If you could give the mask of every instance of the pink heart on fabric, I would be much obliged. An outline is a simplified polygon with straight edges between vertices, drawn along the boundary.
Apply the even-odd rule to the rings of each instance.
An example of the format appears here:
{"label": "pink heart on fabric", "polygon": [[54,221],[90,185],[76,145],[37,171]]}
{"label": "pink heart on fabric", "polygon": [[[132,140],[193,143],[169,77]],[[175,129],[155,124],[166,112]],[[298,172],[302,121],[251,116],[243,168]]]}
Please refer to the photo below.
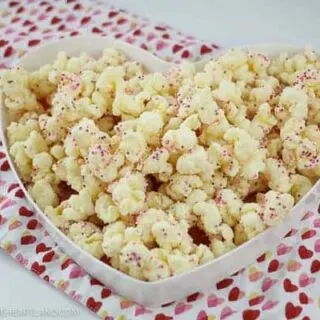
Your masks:
{"label": "pink heart on fabric", "polygon": [[16,205],[17,202],[8,198],[9,199],[4,200],[1,205],[0,208],[2,210],[4,210],[5,209],[13,206]]}
{"label": "pink heart on fabric", "polygon": [[275,283],[277,283],[278,280],[270,278],[271,277],[268,277],[264,279],[262,285],[262,291],[265,292],[271,288]]}
{"label": "pink heart on fabric", "polygon": [[42,13],[42,14],[38,16],[38,20],[40,21],[45,20],[48,16],[46,14]]}
{"label": "pink heart on fabric", "polygon": [[237,311],[232,310],[230,307],[226,306],[226,308],[225,306],[221,312],[220,317],[221,320],[222,320],[228,317],[236,312]]}
{"label": "pink heart on fabric", "polygon": [[314,277],[310,277],[305,273],[304,273],[300,275],[299,279],[299,283],[300,287],[305,287],[311,284],[315,283],[316,279]]}
{"label": "pink heart on fabric", "polygon": [[156,38],[156,35],[152,33],[149,33],[147,36],[147,41],[150,41]]}
{"label": "pink heart on fabric", "polygon": [[318,218],[319,219],[315,219],[313,224],[315,228],[320,228],[320,219]]}
{"label": "pink heart on fabric", "polygon": [[151,311],[144,307],[145,306],[137,305],[135,309],[135,311],[134,315],[137,316],[145,314],[151,313]]}
{"label": "pink heart on fabric", "polygon": [[209,308],[218,306],[219,305],[223,303],[224,302],[224,298],[218,297],[218,296],[214,294],[210,294],[208,298],[207,299],[207,304]]}
{"label": "pink heart on fabric", "polygon": [[75,279],[81,277],[83,277],[85,275],[85,271],[80,267],[76,265],[74,265],[69,274],[69,279]]}
{"label": "pink heart on fabric", "polygon": [[301,220],[306,220],[314,215],[314,213],[310,211],[307,211],[304,216],[303,216]]}
{"label": "pink heart on fabric", "polygon": [[320,239],[318,239],[315,243],[315,244],[314,248],[316,252],[320,252]]}
{"label": "pink heart on fabric", "polygon": [[290,260],[288,263],[287,268],[288,271],[293,272],[294,272],[300,269],[302,265],[301,264],[300,262],[294,260]]}
{"label": "pink heart on fabric", "polygon": [[82,298],[82,297],[81,295],[76,293],[76,291],[72,290],[74,291],[72,291],[67,295],[70,297],[74,300],[78,302],[80,302]]}
{"label": "pink heart on fabric", "polygon": [[283,243],[282,243],[278,245],[277,250],[277,254],[280,255],[284,255],[290,252],[293,248],[292,246],[288,246]]}
{"label": "pink heart on fabric", "polygon": [[175,308],[175,315],[178,315],[183,313],[191,309],[192,307],[192,305],[190,304],[188,304],[181,302],[182,303],[178,303]]}
{"label": "pink heart on fabric", "polygon": [[75,21],[77,19],[75,15],[71,14],[70,14],[66,17],[66,21],[69,22]]}
{"label": "pink heart on fabric", "polygon": [[161,40],[159,40],[156,44],[156,50],[160,51],[161,50],[167,47],[168,47],[168,43],[165,42]]}
{"label": "pink heart on fabric", "polygon": [[278,305],[279,301],[273,301],[269,300],[262,306],[262,310],[269,310],[273,308],[277,305]]}

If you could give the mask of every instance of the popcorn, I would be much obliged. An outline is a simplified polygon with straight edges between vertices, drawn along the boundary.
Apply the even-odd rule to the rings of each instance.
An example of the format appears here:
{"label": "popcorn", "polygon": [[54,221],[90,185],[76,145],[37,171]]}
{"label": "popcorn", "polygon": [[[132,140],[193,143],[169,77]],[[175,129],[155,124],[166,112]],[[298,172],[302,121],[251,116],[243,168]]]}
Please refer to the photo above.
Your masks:
{"label": "popcorn", "polygon": [[211,233],[215,234],[217,232],[217,228],[222,222],[222,218],[218,208],[214,201],[211,200],[207,202],[199,202],[194,205],[193,208],[194,213],[199,216],[203,225],[204,230],[208,233],[210,234]]}
{"label": "popcorn", "polygon": [[107,256],[111,258],[119,256],[121,250],[124,245],[124,234],[126,227],[126,226],[123,221],[117,221],[107,225],[104,229],[102,247],[104,252]]}
{"label": "popcorn", "polygon": [[233,227],[240,218],[241,214],[242,201],[240,199],[232,190],[228,189],[221,189],[217,194],[216,199],[216,203],[221,215],[224,222]]}
{"label": "popcorn", "polygon": [[155,281],[190,270],[222,255],[258,235],[269,227],[281,223],[294,205],[307,193],[320,175],[320,89],[320,62],[311,50],[289,57],[286,53],[272,59],[260,53],[236,49],[206,63],[202,70],[197,71],[194,64],[186,62],[163,73],[147,72],[140,62],[131,61],[116,49],[105,49],[98,60],[84,53],[72,58],[61,52],[54,62],[29,73],[19,67],[0,73],[0,86],[11,121],[6,130],[10,153],[20,175],[34,200],[53,223],[83,249],[98,259],[106,255],[114,268],[144,281]]}
{"label": "popcorn", "polygon": [[308,112],[308,98],[307,94],[303,91],[295,88],[287,87],[283,91],[280,97],[279,102],[279,106],[275,108],[275,113],[277,117],[282,120],[286,120],[290,117],[298,119],[306,119]]}
{"label": "popcorn", "polygon": [[183,126],[182,125],[179,129],[175,130],[168,130],[165,134],[162,139],[162,145],[167,149],[175,151],[180,151],[184,152],[192,149],[197,143],[197,138],[195,134],[192,130],[187,127]]}
{"label": "popcorn", "polygon": [[12,156],[15,163],[17,167],[19,173],[24,181],[29,181],[31,177],[30,177],[32,170],[32,161],[29,157],[25,151],[24,147],[24,143],[20,141],[17,141],[11,146],[9,151],[11,156]]}
{"label": "popcorn", "polygon": [[100,193],[96,201],[95,206],[95,211],[97,215],[104,223],[108,224],[113,222],[117,220],[120,216],[119,210],[112,200],[112,197],[109,195],[104,193]]}
{"label": "popcorn", "polygon": [[143,134],[136,132],[132,132],[125,135],[120,143],[119,148],[120,151],[125,155],[126,159],[132,163],[138,162],[143,156],[146,151],[147,145],[147,144],[143,135]]}
{"label": "popcorn", "polygon": [[94,206],[90,193],[87,189],[83,189],[81,190],[80,190],[79,194],[73,195],[67,200],[63,203],[63,210],[62,214],[67,220],[80,221],[84,220],[94,213]]}
{"label": "popcorn", "polygon": [[262,220],[260,216],[261,208],[257,203],[246,203],[242,206],[241,211],[241,217],[240,222],[243,228],[246,235],[246,238],[250,239],[262,232],[265,228],[264,222]]}
{"label": "popcorn", "polygon": [[137,227],[140,233],[141,233],[142,241],[148,246],[152,245],[155,240],[151,230],[153,225],[157,222],[159,222],[167,219],[167,215],[166,214],[163,210],[155,209],[152,208],[140,214],[137,219]]}
{"label": "popcorn", "polygon": [[24,141],[24,145],[23,147],[25,152],[28,157],[32,159],[35,155],[42,152],[46,152],[48,151],[48,147],[45,141],[41,135],[36,131],[32,131],[29,137]]}
{"label": "popcorn", "polygon": [[103,235],[100,229],[92,223],[88,222],[81,221],[81,222],[74,223],[70,226],[68,234],[71,240],[72,240],[77,244],[84,250],[95,257],[99,259],[104,255],[102,248],[102,243]]}
{"label": "popcorn", "polygon": [[116,182],[114,187],[112,191],[112,197],[113,201],[117,204],[119,208],[120,214],[125,216],[134,214],[138,212],[143,209],[145,201],[145,179],[141,173],[132,173],[130,176],[121,178],[120,180]]}
{"label": "popcorn", "polygon": [[43,210],[48,206],[56,206],[58,203],[58,197],[50,183],[45,178],[40,180],[35,181],[34,185],[30,188],[30,194],[41,210]]}
{"label": "popcorn", "polygon": [[151,281],[159,280],[170,276],[170,270],[167,261],[167,253],[166,251],[162,249],[155,248],[150,250],[148,255],[146,256],[144,260],[143,271],[143,275],[146,280]]}
{"label": "popcorn", "polygon": [[269,182],[269,186],[272,190],[280,192],[289,192],[291,186],[289,174],[282,161],[275,159],[270,159],[272,158],[266,160],[266,171],[265,173]]}
{"label": "popcorn", "polygon": [[269,191],[260,197],[261,199],[258,198],[258,202],[261,206],[261,211],[262,219],[266,226],[273,226],[278,224],[282,221],[292,208],[294,204],[294,198],[290,194],[286,193],[281,193],[274,191]]}
{"label": "popcorn", "polygon": [[188,174],[192,175],[195,174],[199,174],[208,178],[209,179],[213,175],[214,169],[212,165],[208,160],[208,156],[204,148],[199,146],[195,148],[189,152],[184,154],[180,156],[176,164],[177,171],[181,174]]}
{"label": "popcorn", "polygon": [[309,178],[299,174],[294,174],[296,175],[291,175],[290,180],[291,184],[291,188],[290,192],[293,196],[294,197],[296,202],[297,202],[311,189],[313,185],[310,179]]}
{"label": "popcorn", "polygon": [[140,279],[144,279],[143,272],[144,265],[147,258],[148,258],[149,252],[148,248],[141,243],[137,242],[130,242],[120,250],[120,266],[121,270],[136,278]]}

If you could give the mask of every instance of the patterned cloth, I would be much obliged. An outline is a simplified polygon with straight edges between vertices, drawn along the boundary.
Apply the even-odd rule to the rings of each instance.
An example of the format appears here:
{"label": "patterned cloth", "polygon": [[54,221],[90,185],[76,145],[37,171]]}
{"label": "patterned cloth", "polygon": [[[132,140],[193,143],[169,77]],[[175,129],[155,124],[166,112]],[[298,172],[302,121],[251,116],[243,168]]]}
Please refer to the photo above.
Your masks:
{"label": "patterned cloth", "polygon": [[[145,319],[166,320],[173,319],[220,320],[289,319],[319,319],[320,311],[320,218],[317,201],[320,188],[308,198],[305,214],[299,230],[292,230],[273,252],[268,252],[258,258],[255,264],[240,271],[236,274],[213,285],[210,292],[193,294],[181,301],[159,308],[146,308],[124,298],[118,296],[86,273],[81,267],[74,263],[50,237],[39,221],[32,208],[25,199],[22,191],[14,179],[0,140],[0,246],[23,266],[88,308],[104,319]],[[5,1],[0,4],[4,8],[0,12],[0,67],[8,67],[15,58],[22,56],[28,49],[55,38],[72,36],[89,33],[114,36],[139,46],[169,61],[180,61],[185,58],[194,60],[217,49],[216,45],[187,36],[165,25],[159,25],[125,11],[94,1],[59,0],[54,1],[16,0],[18,1]]]}

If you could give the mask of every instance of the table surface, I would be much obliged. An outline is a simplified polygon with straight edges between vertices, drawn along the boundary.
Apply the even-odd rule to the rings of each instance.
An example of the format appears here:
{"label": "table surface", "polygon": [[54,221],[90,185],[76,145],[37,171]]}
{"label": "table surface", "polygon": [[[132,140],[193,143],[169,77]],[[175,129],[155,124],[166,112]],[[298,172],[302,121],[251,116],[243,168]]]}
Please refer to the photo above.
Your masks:
{"label": "table surface", "polygon": [[[115,4],[128,10],[147,17],[155,21],[163,22],[199,38],[212,41],[226,47],[246,44],[269,43],[282,43],[298,45],[311,45],[316,49],[320,49],[320,43],[318,19],[318,14],[320,7],[320,1],[316,0],[303,1],[299,0],[244,0],[240,1],[236,0],[152,0],[116,0]],[[69,319],[84,320],[96,319],[98,318],[80,305],[72,301],[62,293],[48,285],[31,273],[23,268],[10,257],[0,250],[0,318],[7,319],[1,316],[2,308],[16,310],[26,309],[41,310],[68,310],[77,315]],[[26,320],[34,318],[20,317]],[[44,320],[53,318],[46,318],[40,317]]]}

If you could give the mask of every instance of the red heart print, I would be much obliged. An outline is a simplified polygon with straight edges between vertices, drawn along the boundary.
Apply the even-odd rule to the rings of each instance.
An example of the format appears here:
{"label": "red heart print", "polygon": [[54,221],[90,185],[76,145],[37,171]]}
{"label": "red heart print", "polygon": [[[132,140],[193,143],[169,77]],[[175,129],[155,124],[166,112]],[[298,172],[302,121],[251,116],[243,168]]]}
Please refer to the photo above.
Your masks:
{"label": "red heart print", "polygon": [[42,263],[43,262],[47,263],[57,259],[57,257],[54,251],[52,251],[54,250],[50,251],[45,254],[44,255],[42,259]]}
{"label": "red heart print", "polygon": [[187,297],[187,302],[193,302],[199,299],[203,296],[201,293],[197,292],[193,294],[192,294]]}
{"label": "red heart print", "polygon": [[78,3],[79,4],[74,4],[76,5],[72,8],[75,10],[81,10],[82,9],[82,5]]}
{"label": "red heart print", "polygon": [[312,320],[309,318],[311,317],[305,316],[301,319],[304,320]]}
{"label": "red heart print", "polygon": [[64,31],[66,28],[67,27],[63,24],[61,25],[56,29],[59,31]]}
{"label": "red heart print", "polygon": [[[5,154],[2,152],[0,152],[0,159],[1,159],[5,158]],[[1,41],[3,40],[0,40],[0,48],[1,46]]]}
{"label": "red heart print", "polygon": [[298,287],[292,283],[290,279],[286,278],[283,283],[284,290],[287,292],[294,292],[298,290]]}
{"label": "red heart print", "polygon": [[102,30],[96,27],[93,27],[92,30],[93,33],[102,33]]}
{"label": "red heart print", "polygon": [[48,12],[51,12],[53,10],[53,6],[51,6],[47,7],[48,8],[44,11]]}
{"label": "red heart print", "polygon": [[93,312],[98,312],[98,311],[101,307],[102,306],[102,302],[98,301],[97,301],[92,297],[91,297],[87,299],[86,306]]}
{"label": "red heart print", "polygon": [[29,217],[33,216],[34,213],[30,210],[29,211],[26,207],[22,206],[21,208],[20,206],[19,213],[20,216]]}
{"label": "red heart print", "polygon": [[299,316],[302,311],[302,307],[300,306],[296,306],[292,304],[294,303],[288,302],[286,305],[285,310],[285,314],[287,319],[293,319]]}
{"label": "red heart print", "polygon": [[103,23],[102,24],[103,27],[108,27],[112,25],[113,23],[111,21],[107,21]]}
{"label": "red heart print", "polygon": [[48,275],[44,276],[43,280],[44,280],[49,283],[50,281],[50,279]]}
{"label": "red heart print", "polygon": [[208,317],[205,311],[203,310],[201,310],[198,314],[196,320],[208,320]]}
{"label": "red heart print", "polygon": [[[8,162],[9,161],[5,160],[0,167],[0,171],[5,171],[3,172],[9,171],[10,167]],[[8,57],[13,53],[13,49],[10,45],[9,48],[8,46],[4,53],[4,57]]]}
{"label": "red heart print", "polygon": [[47,247],[45,243],[41,243],[37,245],[36,248],[36,252],[37,254],[41,252],[45,252],[50,250],[52,249],[51,247]]}
{"label": "red heart print", "polygon": [[10,192],[14,189],[18,187],[20,185],[17,183],[14,183],[10,184],[10,185],[7,191]]}
{"label": "red heart print", "polygon": [[85,275],[85,271],[80,267],[77,265],[75,265],[70,272],[69,277],[70,279],[74,279],[82,277]]}
{"label": "red heart print", "polygon": [[244,320],[255,320],[259,317],[260,313],[260,310],[246,309],[248,310],[243,311],[242,315],[243,319]]}
{"label": "red heart print", "polygon": [[164,39],[170,39],[170,35],[166,33],[167,34],[163,34],[162,37]]}
{"label": "red heart print", "polygon": [[[37,30],[38,29],[37,26],[32,26],[29,30],[29,32],[33,32]],[[40,43],[40,40],[39,41]]]}
{"label": "red heart print", "polygon": [[304,232],[301,236],[302,240],[304,240],[314,237],[316,235],[316,231],[312,229],[310,230],[308,230]]}
{"label": "red heart print", "polygon": [[22,13],[23,11],[24,13],[24,9],[25,10],[23,6],[22,6],[18,8],[16,12],[18,14]]}
{"label": "red heart print", "polygon": [[20,240],[20,244],[23,245],[27,245],[32,244],[36,241],[36,237],[32,235],[24,235],[26,236],[22,236]]}
{"label": "red heart print", "polygon": [[108,15],[109,18],[112,18],[118,15],[120,13],[116,11],[110,11]]}
{"label": "red heart print", "polygon": [[133,33],[134,36],[141,36],[142,35],[142,31],[140,29],[136,29]]}
{"label": "red heart print", "polygon": [[34,262],[31,267],[31,271],[32,271],[38,275],[42,274],[46,269],[47,268],[43,265],[41,265],[37,262]]}
{"label": "red heart print", "polygon": [[[2,39],[0,41],[0,48],[3,47],[9,43],[10,42]],[[5,154],[1,152],[1,155],[3,155],[0,159],[2,159],[5,155]]]}
{"label": "red heart print", "polygon": [[90,280],[90,284],[93,286],[94,285],[98,285],[103,286],[103,285],[99,280],[95,278],[91,278]]}
{"label": "red heart print", "polygon": [[28,229],[32,230],[41,228],[42,226],[39,222],[39,221],[35,219],[32,219],[28,221],[27,228]]}
{"label": "red heart print", "polygon": [[155,320],[172,320],[173,318],[173,317],[165,315],[164,313],[159,313],[161,314],[157,314],[154,319]]}
{"label": "red heart print", "polygon": [[268,268],[268,272],[270,273],[278,271],[283,265],[282,263],[281,265],[277,259],[273,259],[269,264]]}
{"label": "red heart print", "polygon": [[262,254],[261,256],[257,258],[257,262],[260,263],[264,261],[265,261],[266,257],[266,254]]}
{"label": "red heart print", "polygon": [[67,2],[68,4],[76,1],[77,0],[67,0]]}
{"label": "red heart print", "polygon": [[62,19],[55,16],[55,17],[52,18],[51,23],[53,25],[57,24],[62,21]]}
{"label": "red heart print", "polygon": [[70,33],[70,36],[75,36],[79,34],[79,32],[78,31],[74,31]]}
{"label": "red heart print", "polygon": [[173,53],[177,53],[179,51],[184,47],[178,44],[175,44],[172,49]]}
{"label": "red heart print", "polygon": [[81,25],[84,25],[88,23],[91,19],[91,17],[90,16],[86,16],[82,18],[80,22]]}
{"label": "red heart print", "polygon": [[234,280],[230,278],[225,278],[227,279],[224,279],[217,283],[216,286],[218,290],[226,288],[232,284]]}
{"label": "red heart print", "polygon": [[262,302],[264,302],[262,301],[266,298],[263,296],[258,296],[249,300],[249,305],[252,306],[259,304]]}
{"label": "red heart print", "polygon": [[209,53],[213,51],[212,48],[211,48],[206,45],[202,45],[200,50],[200,54],[203,55]]}
{"label": "red heart print", "polygon": [[308,259],[312,257],[313,256],[313,252],[305,247],[304,245],[303,245],[299,247],[298,252],[301,259]]}
{"label": "red heart print", "polygon": [[29,20],[25,20],[23,24],[23,26],[28,26],[33,25],[33,22]]}
{"label": "red heart print", "polygon": [[112,294],[111,290],[107,288],[103,288],[101,292],[101,298],[104,299],[112,295]]}
{"label": "red heart print", "polygon": [[155,26],[155,30],[162,31],[166,31],[167,30],[166,27],[160,26]]}
{"label": "red heart print", "polygon": [[9,1],[9,5],[10,9],[12,7],[14,7],[20,4],[19,3],[18,1],[11,1],[10,3]]}
{"label": "red heart print", "polygon": [[301,304],[306,304],[311,303],[314,301],[308,297],[304,292],[301,292],[299,295],[299,300]]}
{"label": "red heart print", "polygon": [[68,258],[62,263],[61,268],[61,270],[63,270],[67,268],[69,266],[74,263],[70,258]]}
{"label": "red heart print", "polygon": [[23,198],[25,197],[24,192],[23,193],[22,189],[20,189],[16,191],[15,194],[16,197]]}
{"label": "red heart print", "polygon": [[242,298],[244,294],[243,293],[238,287],[234,287],[234,289],[233,287],[229,293],[228,297],[229,301],[234,301],[238,300]]}
{"label": "red heart print", "polygon": [[320,269],[320,260],[316,260],[312,261],[310,269],[311,273],[315,273],[319,271]]}
{"label": "red heart print", "polygon": [[189,51],[188,50],[184,50],[181,55],[181,57],[185,59],[190,57],[191,55]]}
{"label": "red heart print", "polygon": [[127,21],[127,19],[123,18],[121,18],[117,20],[117,24],[120,25],[125,24]]}

